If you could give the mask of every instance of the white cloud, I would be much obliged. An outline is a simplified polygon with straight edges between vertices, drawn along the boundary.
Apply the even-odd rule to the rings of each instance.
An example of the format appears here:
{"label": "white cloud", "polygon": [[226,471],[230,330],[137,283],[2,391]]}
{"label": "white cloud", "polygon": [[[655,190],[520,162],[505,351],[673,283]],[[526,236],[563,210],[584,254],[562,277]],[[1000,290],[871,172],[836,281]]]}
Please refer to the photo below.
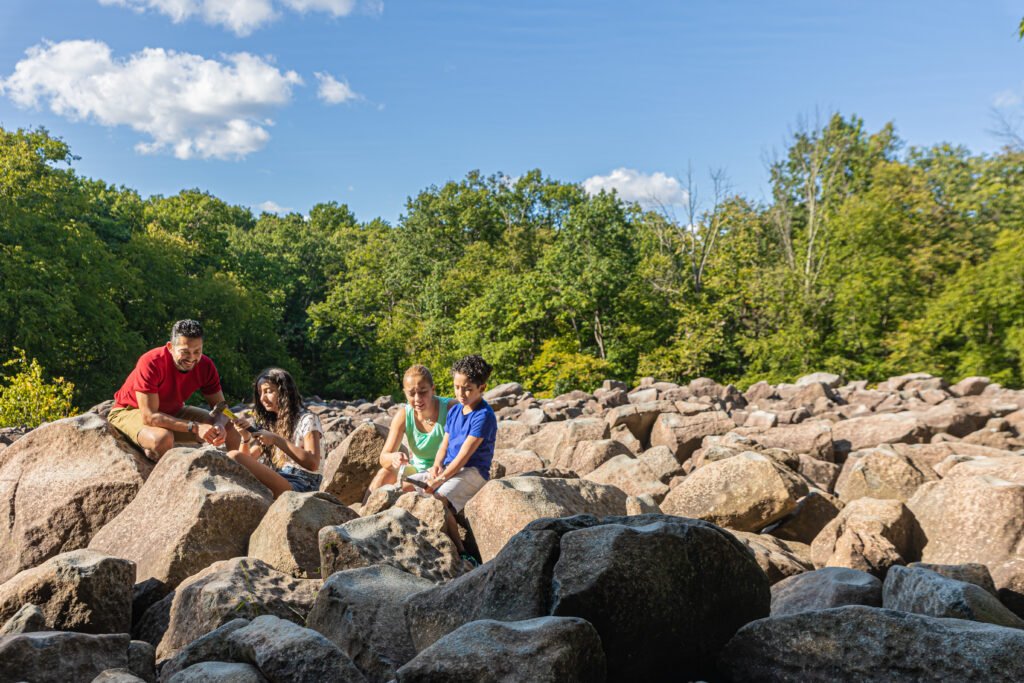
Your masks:
{"label": "white cloud", "polygon": [[271,200],[268,200],[256,205],[256,208],[263,212],[281,215],[282,214],[288,214],[294,212],[294,209],[288,207],[284,207]]}
{"label": "white cloud", "polygon": [[339,81],[330,74],[323,72],[315,72],[315,76],[319,82],[318,98],[329,104],[338,104],[350,101],[362,99],[362,96],[352,90],[347,82]]}
{"label": "white cloud", "polygon": [[615,190],[620,198],[628,202],[637,202],[645,208],[655,208],[661,206],[679,206],[686,202],[686,193],[678,179],[659,172],[648,174],[632,169],[621,167],[614,170],[608,175],[595,175],[583,181],[583,187],[589,194],[596,194],[603,190],[608,192]]}
{"label": "white cloud", "polygon": [[1012,90],[1005,90],[996,94],[993,100],[993,106],[1000,109],[1016,107],[1020,104],[1022,100],[1019,92]]}
{"label": "white cloud", "polygon": [[150,47],[125,59],[114,59],[108,45],[97,41],[67,41],[58,43],[45,43],[29,49],[8,78],[0,80],[0,91],[21,107],[48,106],[54,113],[73,120],[90,120],[109,127],[125,125],[151,138],[135,146],[140,153],[154,153],[171,150],[177,158],[241,158],[264,147],[270,137],[267,128],[273,122],[266,117],[270,109],[290,103],[293,87],[303,82],[295,71],[283,72],[264,59],[247,53],[225,55],[222,62],[197,55]]}
{"label": "white cloud", "polygon": [[382,0],[99,0],[100,4],[126,7],[138,12],[155,11],[168,16],[176,24],[197,16],[207,24],[224,26],[240,36],[244,36],[280,17],[279,6],[299,13],[322,12],[338,17],[350,15],[358,6],[368,13],[380,14],[383,8]]}

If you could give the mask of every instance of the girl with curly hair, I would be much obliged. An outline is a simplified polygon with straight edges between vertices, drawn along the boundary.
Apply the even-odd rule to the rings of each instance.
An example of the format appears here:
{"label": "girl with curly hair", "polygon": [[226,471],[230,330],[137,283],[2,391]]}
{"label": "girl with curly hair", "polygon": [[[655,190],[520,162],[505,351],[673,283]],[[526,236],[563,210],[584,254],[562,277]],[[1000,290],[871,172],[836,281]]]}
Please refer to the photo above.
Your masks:
{"label": "girl with curly hair", "polygon": [[[277,497],[286,491],[308,492],[318,490],[322,479],[320,474],[322,426],[317,415],[303,408],[301,396],[291,375],[281,368],[268,368],[259,374],[253,384],[254,420],[238,417],[235,422],[241,428],[242,440],[240,450],[230,451],[227,455],[244,466]],[[251,424],[258,428],[254,434],[246,430]]]}

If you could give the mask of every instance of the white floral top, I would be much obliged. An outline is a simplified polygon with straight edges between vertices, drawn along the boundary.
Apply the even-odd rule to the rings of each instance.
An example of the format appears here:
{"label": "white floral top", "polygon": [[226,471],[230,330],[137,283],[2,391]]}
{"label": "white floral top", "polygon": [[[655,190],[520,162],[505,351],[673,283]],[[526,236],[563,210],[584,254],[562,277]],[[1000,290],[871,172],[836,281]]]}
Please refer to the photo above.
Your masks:
{"label": "white floral top", "polygon": [[[323,435],[323,430],[319,416],[309,411],[303,411],[300,415],[292,435],[292,443],[300,447],[304,447],[304,439],[307,434],[317,432]],[[272,461],[269,451],[274,449],[265,449],[259,459],[264,464],[277,470]],[[287,461],[287,465],[293,468],[309,471],[302,467],[297,463],[285,454]]]}

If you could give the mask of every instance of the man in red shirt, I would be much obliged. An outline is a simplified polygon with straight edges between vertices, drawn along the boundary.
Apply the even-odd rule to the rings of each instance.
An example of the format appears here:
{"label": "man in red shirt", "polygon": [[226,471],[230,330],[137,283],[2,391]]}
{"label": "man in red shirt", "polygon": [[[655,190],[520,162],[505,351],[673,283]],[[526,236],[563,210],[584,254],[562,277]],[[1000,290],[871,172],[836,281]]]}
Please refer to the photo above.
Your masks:
{"label": "man in red shirt", "polygon": [[224,399],[218,373],[211,359],[202,353],[204,332],[200,323],[194,320],[180,320],[174,324],[169,342],[161,347],[148,351],[139,358],[135,368],[115,395],[115,404],[108,417],[109,422],[133,442],[143,448],[146,456],[155,461],[176,444],[199,445],[202,441],[215,445],[227,444],[228,449],[238,449],[240,441],[239,435],[223,415],[215,424],[207,410],[185,405],[185,401],[198,389],[211,407]]}

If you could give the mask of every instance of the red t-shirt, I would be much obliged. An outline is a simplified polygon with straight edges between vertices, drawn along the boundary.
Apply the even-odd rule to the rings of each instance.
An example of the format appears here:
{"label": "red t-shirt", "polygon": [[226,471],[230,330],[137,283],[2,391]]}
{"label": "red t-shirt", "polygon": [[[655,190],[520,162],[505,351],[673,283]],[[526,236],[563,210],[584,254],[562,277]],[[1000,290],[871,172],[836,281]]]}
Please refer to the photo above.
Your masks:
{"label": "red t-shirt", "polygon": [[136,392],[159,394],[159,411],[173,416],[181,410],[186,399],[192,395],[197,389],[201,389],[204,396],[222,391],[218,373],[211,359],[203,354],[200,360],[189,372],[180,372],[175,365],[169,348],[165,345],[147,352],[140,357],[135,367],[122,386],[115,394],[114,400],[117,405],[138,408]]}

